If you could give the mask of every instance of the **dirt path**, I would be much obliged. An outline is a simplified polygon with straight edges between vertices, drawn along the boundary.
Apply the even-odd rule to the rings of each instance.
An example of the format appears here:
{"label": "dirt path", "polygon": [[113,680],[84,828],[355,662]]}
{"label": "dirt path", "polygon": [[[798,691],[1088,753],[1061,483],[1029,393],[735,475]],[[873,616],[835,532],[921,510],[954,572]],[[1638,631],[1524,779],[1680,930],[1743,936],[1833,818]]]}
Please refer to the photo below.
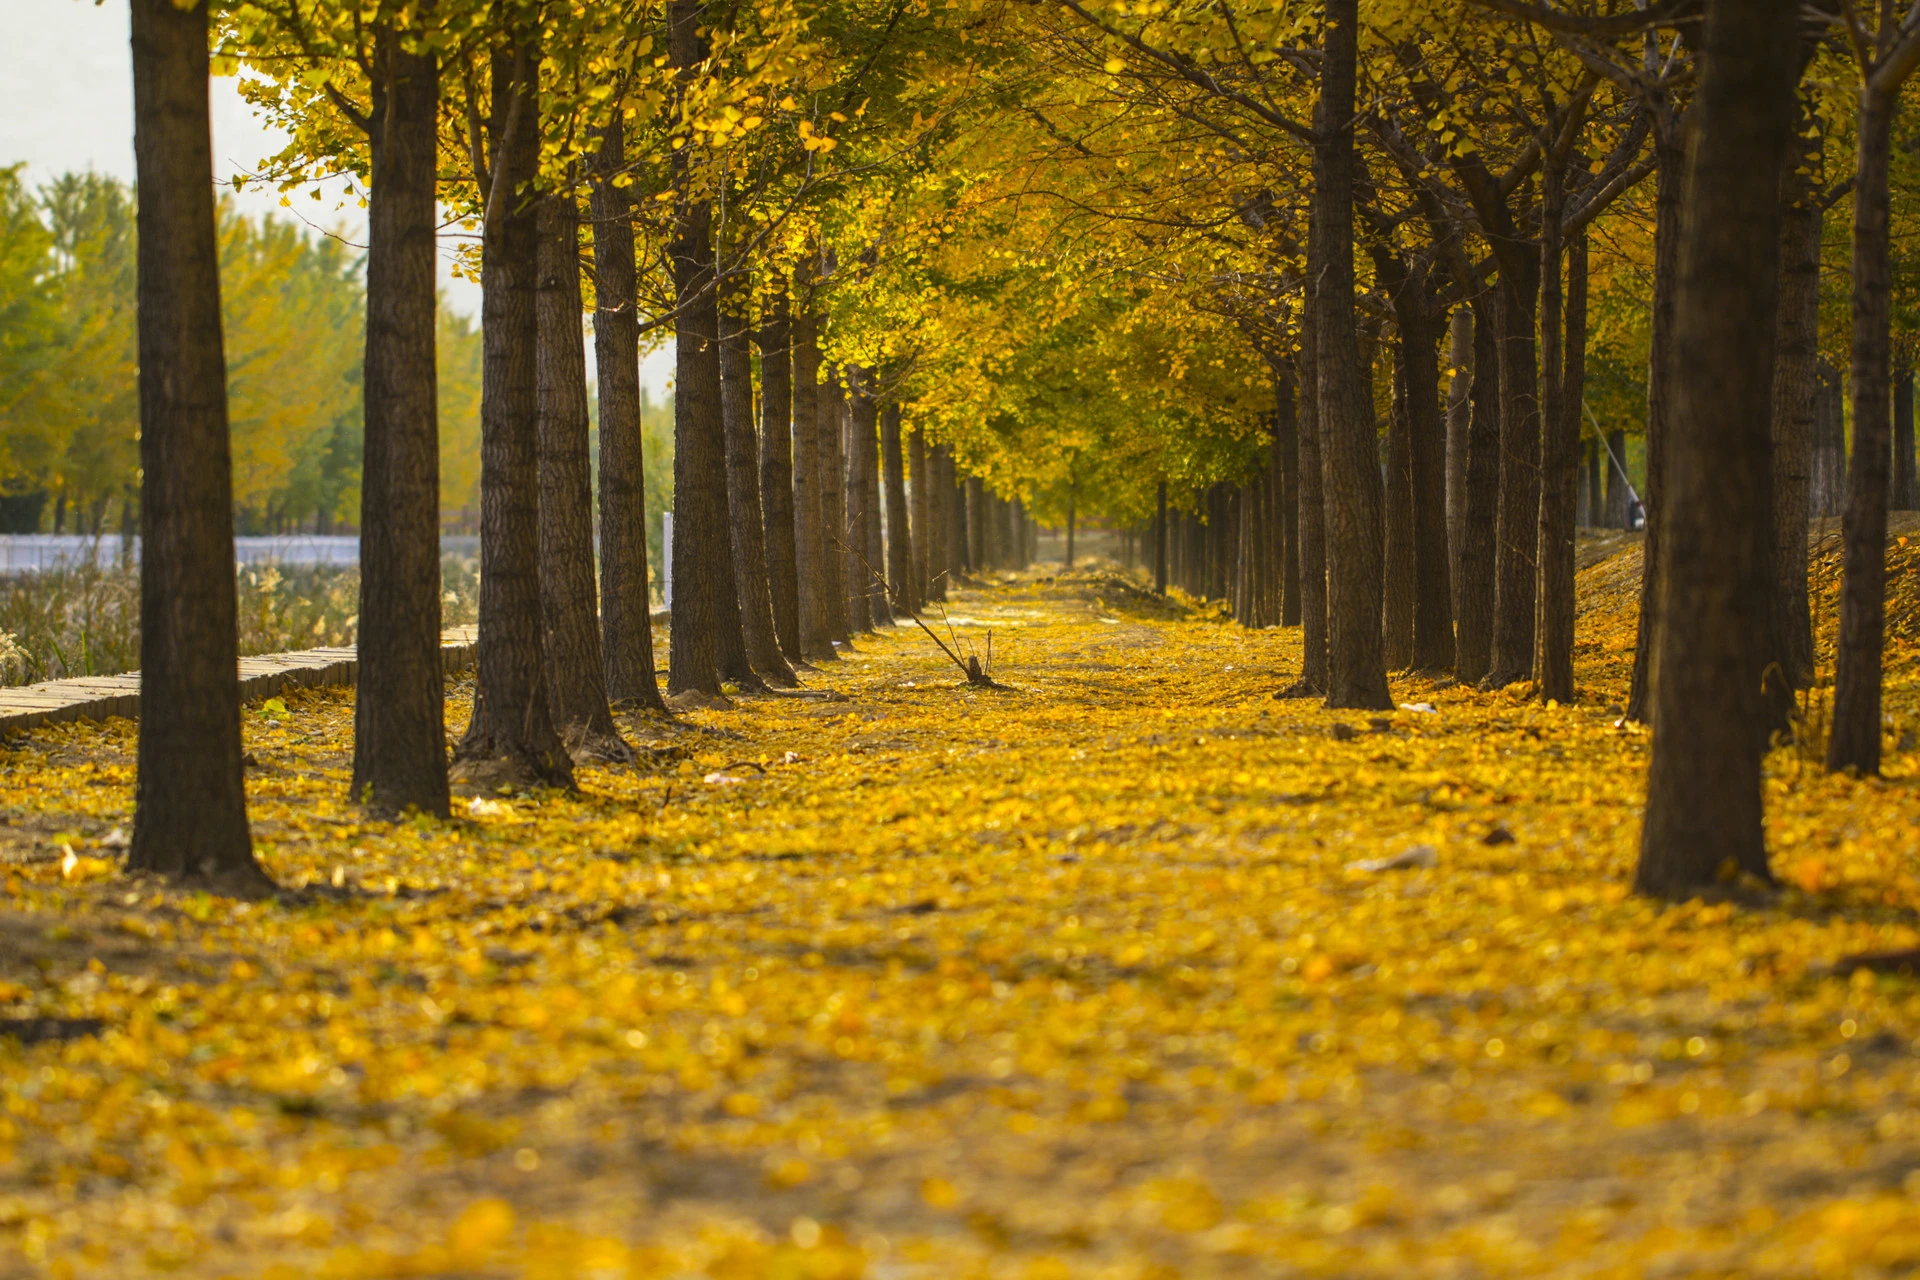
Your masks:
{"label": "dirt path", "polygon": [[70,1021],[0,1052],[0,1275],[77,1274],[844,1277],[1697,1274],[1893,1274],[1920,1260],[1920,1222],[1902,1191],[1920,1158],[1912,1049],[1920,1019],[1910,980],[1849,985],[1809,966],[1877,946],[1914,945],[1916,796],[1903,785],[1778,782],[1776,848],[1809,887],[1768,910],[1660,909],[1625,898],[1645,740],[1596,706],[1551,709],[1424,684],[1395,684],[1410,709],[1375,719],[1270,698],[1297,671],[1297,635],[1177,619],[1083,581],[964,592],[952,604],[955,634],[993,647],[1005,693],[969,690],[924,635],[904,628],[871,638],[818,679],[842,700],[761,699],[635,729],[668,763],[657,771],[584,770],[582,796],[485,796],[456,824],[367,823],[341,805],[350,694],[299,693],[287,721],[249,720],[253,801],[264,862],[304,899],[244,908],[127,883],[89,862],[129,806],[128,727],[47,729],[0,763],[0,807],[13,834],[0,923],[0,1015]]}

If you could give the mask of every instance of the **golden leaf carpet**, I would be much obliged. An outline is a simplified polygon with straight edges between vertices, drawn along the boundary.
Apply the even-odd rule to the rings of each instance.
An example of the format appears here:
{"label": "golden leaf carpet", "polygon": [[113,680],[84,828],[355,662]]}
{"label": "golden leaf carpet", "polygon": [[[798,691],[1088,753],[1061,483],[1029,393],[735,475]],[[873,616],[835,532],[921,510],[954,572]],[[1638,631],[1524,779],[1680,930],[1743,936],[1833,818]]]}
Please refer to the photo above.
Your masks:
{"label": "golden leaf carpet", "polygon": [[[1298,631],[1249,632],[1090,574],[958,592],[952,634],[992,649],[1003,691],[971,690],[919,630],[891,629],[807,681],[836,699],[740,698],[731,709],[625,723],[648,764],[580,770],[580,792],[463,797],[455,821],[370,822],[346,802],[352,691],[314,691],[248,708],[249,790],[260,858],[288,895],[241,904],[124,878],[113,859],[131,815],[133,725],[71,726],[12,741],[0,772],[0,1076],[0,1276],[533,1277],[1895,1276],[1920,1266],[1920,984],[1833,962],[1920,944],[1912,635],[1895,623],[1887,779],[1828,778],[1791,745],[1769,759],[1770,840],[1783,891],[1745,903],[1662,905],[1628,895],[1649,739],[1619,717],[1632,644],[1631,548],[1583,576],[1578,706],[1396,677],[1397,712],[1374,717],[1271,696],[1298,673]],[[471,686],[452,686],[449,723],[463,724]],[[1895,604],[1914,577],[1896,552]]]}

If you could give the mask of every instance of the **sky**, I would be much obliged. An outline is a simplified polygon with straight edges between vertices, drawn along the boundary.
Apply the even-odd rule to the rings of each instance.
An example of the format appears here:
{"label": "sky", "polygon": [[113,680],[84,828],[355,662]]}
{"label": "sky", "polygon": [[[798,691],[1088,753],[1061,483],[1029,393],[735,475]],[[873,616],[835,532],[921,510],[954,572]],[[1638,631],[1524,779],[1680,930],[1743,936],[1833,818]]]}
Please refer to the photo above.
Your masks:
{"label": "sky", "polygon": [[[134,175],[128,8],[124,0],[0,0],[0,167],[25,162],[29,188],[67,171],[91,169],[130,181]],[[234,78],[217,78],[212,82],[211,107],[216,181],[225,185],[237,174],[248,174],[284,144],[284,135],[267,127],[239,96]],[[311,224],[358,244],[364,243],[364,212],[343,197],[338,180],[323,187],[319,202],[303,191],[293,196],[294,208]],[[480,303],[479,286],[450,276],[451,241],[443,242],[441,283],[455,309],[477,317]],[[245,213],[292,217],[277,189],[243,189],[236,197]],[[674,369],[670,344],[643,359],[642,377],[656,398],[663,396]]]}

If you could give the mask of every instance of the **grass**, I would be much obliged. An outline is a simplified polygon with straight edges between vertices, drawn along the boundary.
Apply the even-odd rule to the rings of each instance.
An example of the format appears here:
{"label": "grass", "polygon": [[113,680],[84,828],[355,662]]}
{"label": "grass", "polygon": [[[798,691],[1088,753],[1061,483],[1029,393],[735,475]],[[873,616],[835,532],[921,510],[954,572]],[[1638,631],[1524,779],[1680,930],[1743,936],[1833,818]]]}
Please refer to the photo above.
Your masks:
{"label": "grass", "polygon": [[[139,581],[137,571],[87,567],[14,577],[0,586],[0,684],[13,686],[67,678],[118,674],[139,667]],[[240,654],[247,655],[352,644],[356,633],[359,580],[358,568],[330,565],[286,566],[244,565],[236,574]],[[479,564],[473,556],[443,558],[443,620],[449,626],[471,623],[477,615]]]}

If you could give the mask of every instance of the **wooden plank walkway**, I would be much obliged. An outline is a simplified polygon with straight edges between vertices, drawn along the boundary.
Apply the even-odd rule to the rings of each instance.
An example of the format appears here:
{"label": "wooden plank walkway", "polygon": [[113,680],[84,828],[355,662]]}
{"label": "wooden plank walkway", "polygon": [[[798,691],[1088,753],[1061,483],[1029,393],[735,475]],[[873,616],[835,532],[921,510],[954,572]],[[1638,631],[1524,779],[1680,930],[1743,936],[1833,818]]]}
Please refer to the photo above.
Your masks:
{"label": "wooden plank walkway", "polygon": [[[0,734],[47,724],[85,720],[102,721],[113,716],[138,718],[140,677],[136,672],[118,676],[73,678],[14,688],[0,688]],[[349,647],[332,647],[240,658],[238,666],[242,701],[252,701],[271,697],[288,688],[352,685],[357,675],[357,651]],[[478,628],[468,625],[443,631],[441,648],[443,669],[451,675],[472,667]]]}

